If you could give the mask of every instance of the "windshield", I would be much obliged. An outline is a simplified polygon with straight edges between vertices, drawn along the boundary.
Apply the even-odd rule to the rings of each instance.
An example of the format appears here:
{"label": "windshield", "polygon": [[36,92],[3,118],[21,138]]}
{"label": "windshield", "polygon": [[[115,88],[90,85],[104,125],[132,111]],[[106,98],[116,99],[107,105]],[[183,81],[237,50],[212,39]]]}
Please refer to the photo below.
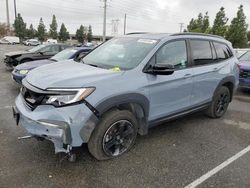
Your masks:
{"label": "windshield", "polygon": [[109,41],[108,41],[99,47],[83,58],[84,63],[102,67],[114,68],[115,67],[126,70],[131,69],[137,66],[143,60],[150,50],[152,50],[158,41],[156,40],[148,39],[144,39],[124,37],[125,38],[116,38]]}
{"label": "windshield", "polygon": [[38,46],[28,50],[30,52],[36,52],[40,50],[46,46],[44,45],[40,45]]}
{"label": "windshield", "polygon": [[78,50],[74,49],[70,48],[72,49],[66,49],[56,54],[55,56],[51,57],[52,60],[59,61],[70,59],[77,51]]}
{"label": "windshield", "polygon": [[240,56],[239,60],[244,61],[250,61],[250,51],[247,52],[241,56]]}

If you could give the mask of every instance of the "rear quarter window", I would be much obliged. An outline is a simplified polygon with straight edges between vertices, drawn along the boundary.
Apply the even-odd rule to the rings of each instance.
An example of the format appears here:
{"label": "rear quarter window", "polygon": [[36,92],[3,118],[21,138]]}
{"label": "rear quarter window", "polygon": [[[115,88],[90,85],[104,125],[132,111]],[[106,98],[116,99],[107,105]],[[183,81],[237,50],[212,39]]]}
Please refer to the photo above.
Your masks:
{"label": "rear quarter window", "polygon": [[232,52],[231,51],[227,45],[225,44],[224,44],[217,42],[213,42],[216,52],[217,56],[217,62],[218,62],[228,59],[233,56]]}

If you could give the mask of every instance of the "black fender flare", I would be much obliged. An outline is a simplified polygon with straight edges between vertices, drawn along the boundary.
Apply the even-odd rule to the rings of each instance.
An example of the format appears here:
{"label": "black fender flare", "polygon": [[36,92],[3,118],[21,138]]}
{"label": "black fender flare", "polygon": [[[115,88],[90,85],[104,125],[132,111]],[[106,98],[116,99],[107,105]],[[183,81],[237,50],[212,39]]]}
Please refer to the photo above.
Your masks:
{"label": "black fender flare", "polygon": [[114,108],[117,108],[122,105],[131,104],[136,104],[140,106],[143,112],[143,115],[139,112],[143,117],[143,120],[141,120],[139,130],[139,134],[145,135],[148,131],[148,125],[147,123],[149,111],[149,99],[142,94],[136,93],[129,93],[127,94],[123,94],[111,97],[103,101],[96,105],[95,109],[98,113],[98,117],[94,114],[92,114],[80,131],[80,135],[84,143],[88,142],[89,139],[93,131],[98,124],[102,115],[108,111]]}
{"label": "black fender flare", "polygon": [[230,101],[232,101],[233,94],[236,88],[235,89],[235,84],[236,80],[234,76],[228,76],[224,78],[219,82],[219,83],[216,88],[214,92],[214,93],[213,97],[217,91],[224,85],[228,83],[231,83],[233,86],[232,91],[229,92],[231,92],[231,96]]}

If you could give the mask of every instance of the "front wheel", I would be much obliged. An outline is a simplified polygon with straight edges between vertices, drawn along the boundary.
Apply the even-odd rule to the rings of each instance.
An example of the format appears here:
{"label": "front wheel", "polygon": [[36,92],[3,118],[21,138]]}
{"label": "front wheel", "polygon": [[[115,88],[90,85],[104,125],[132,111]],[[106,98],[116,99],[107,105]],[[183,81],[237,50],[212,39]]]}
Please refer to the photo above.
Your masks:
{"label": "front wheel", "polygon": [[224,86],[222,86],[215,94],[213,98],[213,100],[211,104],[208,109],[207,109],[205,113],[207,115],[212,118],[219,118],[223,116],[227,110],[230,100],[231,96],[230,92],[228,88]]}
{"label": "front wheel", "polygon": [[133,114],[129,111],[125,110],[115,110],[106,113],[102,118],[100,122],[95,129],[92,134],[88,143],[88,147],[90,152],[96,159],[100,160],[104,160],[114,158],[119,156],[130,150],[134,143],[135,142],[138,130],[138,124],[136,119]]}

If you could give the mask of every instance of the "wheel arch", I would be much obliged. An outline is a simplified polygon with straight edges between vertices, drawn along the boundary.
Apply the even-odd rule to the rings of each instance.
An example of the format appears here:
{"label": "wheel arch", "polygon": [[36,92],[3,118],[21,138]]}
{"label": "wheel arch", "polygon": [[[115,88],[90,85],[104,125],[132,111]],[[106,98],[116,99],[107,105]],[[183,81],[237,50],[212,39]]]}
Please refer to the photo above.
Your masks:
{"label": "wheel arch", "polygon": [[217,86],[214,93],[214,96],[216,92],[223,86],[227,87],[229,89],[230,93],[230,103],[232,100],[235,89],[235,83],[236,81],[234,76],[229,76],[227,77],[226,77],[220,81],[220,82]]}
{"label": "wheel arch", "polygon": [[131,94],[125,94],[112,97],[109,98],[105,100],[98,104],[95,108],[98,113],[98,118],[96,115],[92,114],[85,125],[80,131],[80,135],[82,139],[84,142],[88,142],[89,138],[90,138],[93,131],[99,123],[100,119],[105,113],[115,109],[122,110],[127,110],[133,113],[138,121],[139,128],[138,133],[141,135],[146,135],[148,131],[148,122],[149,106],[149,102],[148,98],[141,94],[133,93],[129,93]]}

